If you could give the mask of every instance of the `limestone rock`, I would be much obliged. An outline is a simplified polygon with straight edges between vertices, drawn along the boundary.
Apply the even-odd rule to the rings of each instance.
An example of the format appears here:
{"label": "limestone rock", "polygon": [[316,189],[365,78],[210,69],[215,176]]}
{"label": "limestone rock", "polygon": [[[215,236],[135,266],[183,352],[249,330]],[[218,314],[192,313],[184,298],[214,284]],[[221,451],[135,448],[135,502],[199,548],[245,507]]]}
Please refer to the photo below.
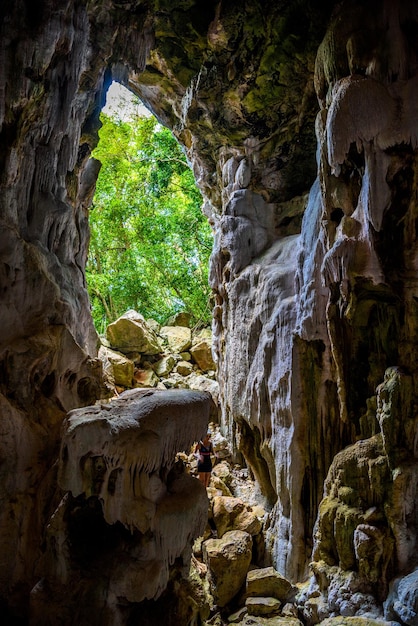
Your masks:
{"label": "limestone rock", "polygon": [[192,344],[192,338],[191,331],[188,327],[180,326],[162,326],[159,334],[167,345],[171,352],[176,353],[180,353],[188,350]]}
{"label": "limestone rock", "polygon": [[347,617],[339,616],[337,617],[333,617],[327,618],[321,622],[321,626],[385,626],[386,622],[382,619],[375,619],[367,617]]}
{"label": "limestone rock", "polygon": [[251,561],[252,541],[251,535],[243,531],[236,530],[227,532],[221,539],[209,539],[203,545],[203,558],[208,568],[213,595],[218,606],[222,607],[228,604],[240,590],[245,580],[249,565]]}
{"label": "limestone rock", "polygon": [[379,422],[383,438],[384,447],[392,467],[396,467],[404,461],[406,450],[414,456],[415,450],[414,438],[415,430],[413,417],[406,407],[411,406],[412,382],[411,377],[403,372],[400,368],[393,367],[386,370],[383,383],[377,387],[377,411],[376,416]]}
{"label": "limestone rock", "polygon": [[216,370],[216,365],[214,362],[212,354],[212,337],[208,338],[201,338],[198,342],[194,343],[190,349],[190,353],[200,369],[204,372],[211,370]]}
{"label": "limestone rock", "polygon": [[193,365],[190,363],[186,361],[179,361],[176,365],[175,369],[176,373],[177,373],[182,376],[186,376],[190,375],[193,371]]}
{"label": "limestone rock", "polygon": [[218,406],[219,402],[219,385],[218,381],[209,378],[205,376],[192,373],[187,378],[187,386],[191,389],[198,389],[204,391],[208,391],[211,395],[216,406]]}
{"label": "limestone rock", "polygon": [[134,368],[133,362],[122,354],[108,348],[102,346],[99,351],[99,357],[103,361],[105,370],[107,372],[111,382],[116,385],[119,385],[126,388],[131,388],[133,384]]}
{"label": "limestone rock", "polygon": [[131,310],[126,313],[117,320],[108,326],[106,330],[106,335],[111,347],[125,353],[136,351],[144,354],[153,355],[162,352],[162,350],[157,337],[145,321],[144,317],[138,312]]}
{"label": "limestone rock", "polygon": [[264,597],[258,596],[256,597],[250,597],[246,599],[245,605],[249,615],[258,616],[265,615],[269,615],[279,611],[281,605],[280,601],[273,597]]}
{"label": "limestone rock", "polygon": [[179,326],[183,327],[190,328],[191,321],[192,315],[186,311],[183,311],[176,314],[167,320],[166,326]]}
{"label": "limestone rock", "polygon": [[234,497],[220,496],[213,497],[213,518],[217,529],[218,537],[222,537],[227,531],[234,530],[241,530],[246,532],[253,536],[258,534],[261,530],[262,525],[259,519],[250,511],[242,500]]}
{"label": "limestone rock", "polygon": [[146,318],[146,323],[149,328],[158,336],[161,326],[157,321],[151,318],[147,319]]}
{"label": "limestone rock", "polygon": [[[210,484],[210,489],[213,490],[213,494],[211,498],[212,500],[216,496],[223,496],[232,497],[232,493],[225,483],[212,471],[211,479]],[[240,528],[240,530],[247,530],[244,528]]]}
{"label": "limestone rock", "polygon": [[[114,594],[134,603],[161,595],[168,581],[169,569],[177,558],[191,553],[192,540],[203,532],[207,517],[207,496],[200,483],[185,472],[181,461],[175,461],[175,454],[180,448],[190,447],[208,421],[210,398],[207,394],[188,391],[148,391],[130,390],[104,407],[94,406],[69,413],[60,456],[59,482],[62,488],[78,498],[82,509],[84,500],[96,502],[107,524],[117,532],[116,522],[137,536],[129,549],[123,550],[111,571],[107,572],[110,598]],[[63,552],[61,567],[50,572],[51,581],[62,582],[73,575],[71,561]],[[67,505],[60,508],[61,522],[65,530],[65,515],[74,517],[75,510],[71,500],[67,499]],[[100,528],[100,515],[96,522]],[[74,544],[69,552],[77,549]]]}
{"label": "limestone rock", "polygon": [[257,626],[302,626],[302,622],[296,618],[292,618],[280,616],[257,616],[256,621],[254,616],[250,615],[246,615],[242,621],[238,623],[238,626],[255,626],[255,622]]}
{"label": "limestone rock", "polygon": [[[89,239],[88,218],[98,164],[90,156],[98,141],[99,115],[109,81],[116,79],[131,87],[183,145],[203,196],[203,209],[215,232],[209,272],[214,304],[213,331],[218,387],[214,389],[222,431],[257,480],[268,515],[266,550],[275,568],[292,581],[304,579],[314,549],[313,571],[333,611],[359,611],[361,602],[383,604],[390,580],[417,568],[417,353],[418,349],[416,197],[417,181],[417,96],[416,1],[312,2],[208,2],[200,13],[197,2],[140,2],[100,0],[32,3],[19,0],[2,3],[0,30],[0,219],[0,379],[1,431],[0,592],[2,613],[9,622],[44,626],[45,618],[65,626],[77,623],[81,612],[86,623],[135,624],[142,609],[108,596],[107,572],[115,565],[106,548],[122,543],[126,549],[138,536],[106,524],[97,499],[66,498],[62,513],[56,508],[56,459],[65,412],[101,401],[104,394],[85,276]],[[104,531],[91,533],[79,551],[93,560],[92,547],[107,555],[84,584],[75,576],[54,588],[35,617],[27,592],[36,580],[36,596],[46,598],[50,571],[45,563],[66,552],[87,527],[84,516]],[[71,607],[58,603],[76,591],[80,594]],[[65,523],[71,518],[73,533],[68,540]]]}
{"label": "limestone rock", "polygon": [[233,475],[230,467],[228,463],[224,461],[221,461],[214,466],[212,474],[218,476],[227,486],[231,485],[233,479]]}
{"label": "limestone rock", "polygon": [[418,568],[416,570],[401,578],[398,578],[392,583],[389,595],[384,604],[385,614],[385,619],[398,621],[409,626],[418,626]]}
{"label": "limestone rock", "polygon": [[231,447],[227,439],[221,433],[219,428],[216,428],[212,434],[212,442],[214,450],[216,454],[217,459],[221,462],[222,460],[227,459],[231,457],[232,451]]}
{"label": "limestone rock", "polygon": [[155,373],[152,369],[136,369],[134,373],[134,387],[143,388],[152,388],[157,387],[159,380]]}
{"label": "limestone rock", "polygon": [[251,597],[270,596],[279,600],[283,603],[295,596],[295,591],[291,583],[272,567],[265,567],[267,568],[255,569],[248,572],[246,580],[246,596]]}
{"label": "limestone rock", "polygon": [[155,373],[161,378],[167,377],[173,369],[176,363],[175,357],[171,354],[165,356],[161,359],[155,363],[154,368]]}
{"label": "limestone rock", "polygon": [[234,623],[240,623],[247,613],[247,611],[246,607],[243,607],[239,609],[239,610],[232,614],[228,616],[228,623],[236,624]]}
{"label": "limestone rock", "polygon": [[[377,435],[367,440],[358,442],[342,451],[336,456],[330,469],[326,483],[325,497],[320,506],[315,536],[314,561],[323,561],[331,567],[336,564],[343,570],[359,570],[364,580],[363,591],[367,590],[367,583],[378,583],[382,589],[387,585],[386,569],[393,550],[393,545],[384,506],[390,474],[383,447],[382,437]],[[329,577],[317,576],[319,584],[329,586]],[[352,593],[363,589],[352,589]]]}

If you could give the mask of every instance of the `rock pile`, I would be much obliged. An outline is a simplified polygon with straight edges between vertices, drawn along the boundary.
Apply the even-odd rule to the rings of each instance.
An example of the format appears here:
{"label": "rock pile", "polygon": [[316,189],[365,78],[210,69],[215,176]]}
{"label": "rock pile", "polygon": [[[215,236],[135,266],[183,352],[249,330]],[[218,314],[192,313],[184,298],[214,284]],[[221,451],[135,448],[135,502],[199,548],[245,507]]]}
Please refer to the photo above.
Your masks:
{"label": "rock pile", "polygon": [[[188,600],[189,606],[193,604],[197,617],[204,625],[219,626],[226,624],[274,626],[280,624],[300,625],[296,603],[297,588],[272,567],[263,565],[265,559],[263,525],[268,513],[256,502],[254,484],[247,471],[233,464],[216,425],[212,423],[210,427],[213,432],[213,445],[218,457],[223,457],[213,468],[210,486],[207,490],[209,501],[208,522],[204,535],[195,541],[189,579],[194,581],[194,593]],[[192,454],[188,459],[190,473],[196,473]],[[239,494],[245,494],[245,501]]]}
{"label": "rock pile", "polygon": [[209,391],[216,405],[218,401],[218,384],[215,379],[216,366],[212,356],[212,334],[209,328],[194,330],[189,327],[190,317],[184,313],[180,313],[161,327],[155,320],[147,320],[138,312],[130,310],[108,326],[99,351],[99,356],[104,365],[109,395],[116,395],[127,389],[136,388],[160,388],[164,389],[181,388]]}

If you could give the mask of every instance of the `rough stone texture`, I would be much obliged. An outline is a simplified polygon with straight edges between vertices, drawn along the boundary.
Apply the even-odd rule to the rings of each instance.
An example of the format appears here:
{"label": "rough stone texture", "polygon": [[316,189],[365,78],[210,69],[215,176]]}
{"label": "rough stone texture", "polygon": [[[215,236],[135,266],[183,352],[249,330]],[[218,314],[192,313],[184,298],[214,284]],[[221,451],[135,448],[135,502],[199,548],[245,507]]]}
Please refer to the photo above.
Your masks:
{"label": "rough stone texture", "polygon": [[106,570],[98,576],[98,586],[106,585],[107,589],[97,601],[104,623],[118,623],[127,610],[120,607],[159,597],[166,588],[169,580],[170,567],[182,560],[187,572],[194,538],[203,533],[206,524],[208,502],[206,492],[200,483],[185,472],[182,462],[176,462],[176,451],[190,448],[208,422],[211,400],[209,394],[190,391],[146,391],[134,390],[126,392],[109,404],[73,410],[65,420],[59,462],[58,483],[66,494],[51,517],[48,530],[45,558],[46,577],[32,591],[32,624],[45,624],[45,611],[56,616],[62,613],[60,624],[73,624],[71,614],[83,597],[82,587],[89,589],[95,582],[95,569],[101,561],[111,567],[106,584]]}
{"label": "rough stone texture", "polygon": [[203,543],[203,559],[208,568],[209,574],[209,579],[216,604],[221,607],[226,606],[240,590],[245,581],[247,573],[251,560],[253,540],[250,534],[240,530],[235,530],[226,532],[221,539],[209,539]]}
{"label": "rough stone texture", "polygon": [[241,530],[247,532],[252,536],[256,535],[261,531],[262,525],[260,520],[240,498],[230,497],[223,495],[214,497],[212,505],[213,519],[217,531],[218,537],[222,537],[227,531],[234,530]]}
{"label": "rough stone texture", "polygon": [[[296,618],[292,618],[280,616],[276,616],[268,617],[258,616],[256,620],[257,626],[301,626],[302,622]],[[238,626],[254,626],[255,619],[252,615],[247,615],[242,621],[238,622]]]}
{"label": "rough stone texture", "polygon": [[418,568],[414,572],[404,577],[394,581],[387,599],[384,604],[385,614],[385,619],[399,621],[408,626],[417,626],[418,622]]}
{"label": "rough stone texture", "polygon": [[163,326],[160,330],[160,335],[167,344],[169,350],[175,353],[180,353],[188,350],[192,344],[192,334],[190,328],[182,326]]}
{"label": "rough stone texture", "polygon": [[115,321],[107,326],[106,331],[106,337],[112,347],[117,350],[126,354],[132,352],[138,352],[149,355],[159,354],[162,350],[158,338],[146,322],[143,316],[132,309],[126,313]]}
{"label": "rough stone texture", "polygon": [[[205,199],[204,211],[216,232],[209,279],[214,290],[214,356],[219,377],[222,430],[258,480],[269,514],[266,548],[276,569],[294,582],[307,577],[315,523],[320,532],[315,549],[314,571],[324,591],[342,576],[356,581],[359,593],[381,601],[389,580],[410,574],[417,566],[417,297],[417,173],[418,9],[415,0],[272,1],[205,3],[161,0],[97,1],[6,0],[0,7],[0,404],[1,408],[0,527],[1,533],[0,606],[9,620],[29,621],[29,591],[45,579],[42,556],[46,525],[56,507],[54,464],[59,450],[61,422],[69,409],[92,404],[103,395],[95,332],[91,322],[84,275],[88,240],[88,214],[99,164],[89,157],[97,141],[98,115],[112,78],[130,86],[183,143]],[[85,588],[86,623],[98,623],[97,596],[106,593],[106,566],[100,584]],[[345,477],[339,493],[333,472],[337,466]],[[371,474],[347,458],[358,454]],[[59,518],[50,528],[60,542]],[[332,459],[349,445],[348,457]],[[386,549],[393,546],[388,563]]]}
{"label": "rough stone texture", "polygon": [[270,597],[252,597],[246,599],[246,607],[249,615],[259,616],[264,615],[269,615],[273,613],[277,613],[280,608],[281,604],[276,598]]}
{"label": "rough stone texture", "polygon": [[109,373],[109,383],[127,388],[131,388],[133,384],[134,370],[134,365],[132,361],[128,359],[122,354],[101,345],[98,355],[104,365],[104,371]]}
{"label": "rough stone texture", "polygon": [[296,593],[290,582],[287,580],[271,567],[267,567],[268,568],[255,569],[248,572],[246,582],[246,595],[249,597],[266,595],[273,597],[285,603],[289,599]]}
{"label": "rough stone texture", "polygon": [[347,617],[337,616],[339,617],[327,618],[320,623],[324,626],[383,626],[388,623],[383,620],[376,619],[363,617]]}
{"label": "rough stone texture", "polygon": [[197,342],[190,348],[190,352],[193,358],[201,369],[204,371],[212,370],[216,370],[216,366],[213,360],[212,353],[212,337],[208,338],[204,338]]}
{"label": "rough stone texture", "polygon": [[154,368],[155,373],[159,376],[166,376],[170,374],[176,364],[176,360],[173,355],[169,354],[161,359],[155,363]]}

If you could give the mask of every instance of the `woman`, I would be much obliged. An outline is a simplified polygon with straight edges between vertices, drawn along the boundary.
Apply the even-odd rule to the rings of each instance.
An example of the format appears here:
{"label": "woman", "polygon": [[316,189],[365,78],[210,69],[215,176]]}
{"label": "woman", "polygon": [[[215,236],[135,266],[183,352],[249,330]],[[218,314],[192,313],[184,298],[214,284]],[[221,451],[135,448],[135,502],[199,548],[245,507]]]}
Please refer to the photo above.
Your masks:
{"label": "woman", "polygon": [[212,467],[212,463],[211,456],[213,453],[213,446],[211,442],[211,434],[209,431],[197,444],[195,450],[195,455],[198,460],[198,471],[199,479],[205,487],[208,487],[210,482]]}

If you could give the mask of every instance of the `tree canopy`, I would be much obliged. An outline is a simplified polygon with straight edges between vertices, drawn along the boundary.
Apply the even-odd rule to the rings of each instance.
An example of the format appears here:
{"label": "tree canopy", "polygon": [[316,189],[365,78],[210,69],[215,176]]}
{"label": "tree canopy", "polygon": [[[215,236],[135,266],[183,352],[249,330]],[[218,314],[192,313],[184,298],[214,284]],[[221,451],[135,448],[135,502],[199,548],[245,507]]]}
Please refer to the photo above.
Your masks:
{"label": "tree canopy", "polygon": [[212,246],[212,235],[210,227],[201,211],[202,199],[184,154],[170,131],[160,125],[153,116],[142,117],[138,116],[126,120],[101,113],[100,143],[92,155],[102,162],[90,216],[91,235],[86,276],[94,321],[99,332],[103,332],[105,326],[130,309],[135,309],[147,317],[162,323],[171,315],[181,310],[191,312],[194,323],[208,323],[210,319],[210,289],[208,285],[208,261]]}

